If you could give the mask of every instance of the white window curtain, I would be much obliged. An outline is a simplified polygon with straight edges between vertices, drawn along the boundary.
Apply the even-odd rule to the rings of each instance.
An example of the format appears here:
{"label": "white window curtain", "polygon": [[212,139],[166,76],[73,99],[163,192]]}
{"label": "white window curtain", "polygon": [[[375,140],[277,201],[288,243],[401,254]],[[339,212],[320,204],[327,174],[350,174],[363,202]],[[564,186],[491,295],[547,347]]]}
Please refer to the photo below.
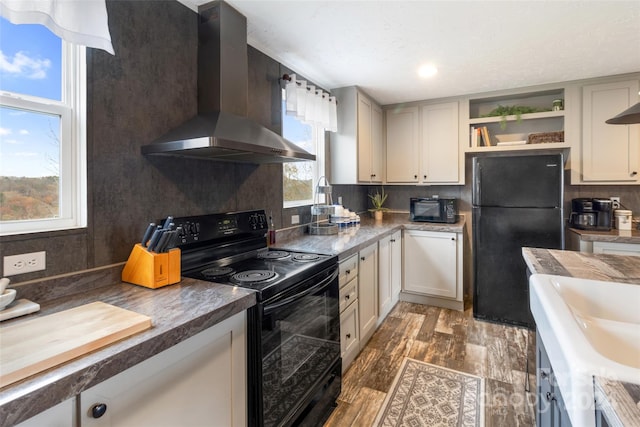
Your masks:
{"label": "white window curtain", "polygon": [[319,126],[329,131],[333,132],[337,132],[337,105],[336,98],[312,85],[307,85],[306,81],[297,79],[295,74],[290,74],[290,80],[285,84],[286,98],[286,113],[296,117],[306,123]]}
{"label": "white window curtain", "polygon": [[14,24],[42,24],[64,40],[76,44],[104,50],[113,55],[114,53],[108,26],[108,19],[105,0],[0,0],[0,14]]}

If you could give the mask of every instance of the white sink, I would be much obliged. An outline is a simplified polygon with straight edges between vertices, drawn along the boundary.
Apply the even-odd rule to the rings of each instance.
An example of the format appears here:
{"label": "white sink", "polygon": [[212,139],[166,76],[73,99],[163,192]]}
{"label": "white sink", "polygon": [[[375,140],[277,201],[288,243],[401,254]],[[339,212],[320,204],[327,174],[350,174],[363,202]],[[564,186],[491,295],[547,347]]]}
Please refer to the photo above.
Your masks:
{"label": "white sink", "polygon": [[551,362],[553,370],[573,425],[589,427],[595,425],[593,375],[640,384],[640,284],[633,284],[590,280],[559,276],[534,274],[530,278],[530,307]]}

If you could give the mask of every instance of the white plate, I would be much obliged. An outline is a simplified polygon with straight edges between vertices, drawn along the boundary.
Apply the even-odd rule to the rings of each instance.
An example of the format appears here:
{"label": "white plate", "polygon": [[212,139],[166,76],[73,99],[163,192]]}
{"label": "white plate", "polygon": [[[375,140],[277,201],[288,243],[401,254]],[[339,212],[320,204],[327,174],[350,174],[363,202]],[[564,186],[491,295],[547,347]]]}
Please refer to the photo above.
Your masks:
{"label": "white plate", "polygon": [[523,145],[527,144],[527,141],[525,140],[520,140],[522,141],[517,141],[499,142],[498,141],[497,146],[508,146],[519,145]]}

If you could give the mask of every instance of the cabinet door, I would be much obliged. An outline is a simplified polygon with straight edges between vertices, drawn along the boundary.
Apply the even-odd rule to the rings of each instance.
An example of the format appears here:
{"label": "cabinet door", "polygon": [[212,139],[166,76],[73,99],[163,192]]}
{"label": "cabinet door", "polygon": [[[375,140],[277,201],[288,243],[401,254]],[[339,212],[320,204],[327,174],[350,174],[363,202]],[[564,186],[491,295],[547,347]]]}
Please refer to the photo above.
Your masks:
{"label": "cabinet door", "polygon": [[371,123],[372,105],[370,100],[358,93],[357,98],[357,125],[358,159],[358,180],[364,182],[370,182],[373,178],[373,173],[371,167],[373,154],[371,140]]}
{"label": "cabinet door", "polygon": [[16,425],[16,427],[69,427],[74,426],[77,424],[75,420],[75,398],[71,398],[58,404],[50,409],[44,411],[39,414]]}
{"label": "cabinet door", "polygon": [[640,244],[623,243],[607,242],[593,242],[593,253],[604,254],[624,255],[633,256],[640,256]]}
{"label": "cabinet door", "polygon": [[386,178],[387,182],[418,182],[419,166],[419,116],[417,107],[407,107],[407,108],[388,110],[386,112],[386,124],[387,128],[386,135]]}
{"label": "cabinet door", "polygon": [[382,109],[372,102],[371,107],[371,182],[383,182],[384,178],[383,167],[383,155],[384,151],[383,136],[383,116]]}
{"label": "cabinet door", "polygon": [[359,341],[358,314],[358,304],[351,304],[340,316],[341,340],[342,373],[346,371],[346,370],[357,355],[359,351]]}
{"label": "cabinet door", "polygon": [[418,231],[414,230],[407,230],[404,237],[404,269],[405,273],[404,282],[404,290],[410,292],[421,294],[455,299],[459,297],[457,290],[458,271],[457,264],[457,237],[455,233]]}
{"label": "cabinet door", "polygon": [[[246,379],[245,312],[234,316],[83,392],[80,397],[82,426],[134,426],[138,427],[175,426],[202,426],[207,425],[242,426],[246,425]],[[95,404],[106,404],[106,411],[102,417],[94,418],[90,415]]]}
{"label": "cabinet door", "polygon": [[402,283],[402,233],[400,230],[391,235],[391,283],[392,303],[392,307],[398,302]]}
{"label": "cabinet door", "polygon": [[420,108],[420,180],[425,183],[455,183],[459,181],[459,173],[458,102],[452,102],[443,104],[427,105]]}
{"label": "cabinet door", "polygon": [[359,287],[358,291],[359,311],[360,343],[360,349],[362,349],[375,330],[376,326],[378,310],[377,297],[378,286],[377,263],[378,252],[377,251],[377,242],[360,251],[359,276]]}
{"label": "cabinet door", "polygon": [[391,253],[391,236],[383,237],[379,242],[379,252],[378,256],[379,262],[379,279],[378,277],[379,284],[378,288],[379,292],[378,297],[379,301],[378,308],[379,312],[378,321],[378,325],[381,323],[390,311],[393,305],[392,294],[392,276]]}
{"label": "cabinet door", "polygon": [[583,132],[581,165],[582,169],[582,182],[625,182],[636,183],[640,182],[640,125],[608,125],[605,121],[623,111],[638,101],[638,81],[623,82],[585,86],[583,90]]}

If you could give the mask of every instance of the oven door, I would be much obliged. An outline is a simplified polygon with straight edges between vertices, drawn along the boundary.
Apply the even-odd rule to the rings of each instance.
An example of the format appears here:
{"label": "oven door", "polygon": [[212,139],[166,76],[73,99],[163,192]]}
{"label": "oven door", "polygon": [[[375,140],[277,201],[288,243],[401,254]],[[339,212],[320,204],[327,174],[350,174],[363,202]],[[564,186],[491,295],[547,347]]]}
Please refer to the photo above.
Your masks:
{"label": "oven door", "polygon": [[260,332],[262,384],[261,398],[263,422],[263,426],[289,425],[307,408],[317,391],[327,380],[340,357],[339,300],[338,267],[335,266],[297,285],[264,303],[262,310],[262,319]]}

